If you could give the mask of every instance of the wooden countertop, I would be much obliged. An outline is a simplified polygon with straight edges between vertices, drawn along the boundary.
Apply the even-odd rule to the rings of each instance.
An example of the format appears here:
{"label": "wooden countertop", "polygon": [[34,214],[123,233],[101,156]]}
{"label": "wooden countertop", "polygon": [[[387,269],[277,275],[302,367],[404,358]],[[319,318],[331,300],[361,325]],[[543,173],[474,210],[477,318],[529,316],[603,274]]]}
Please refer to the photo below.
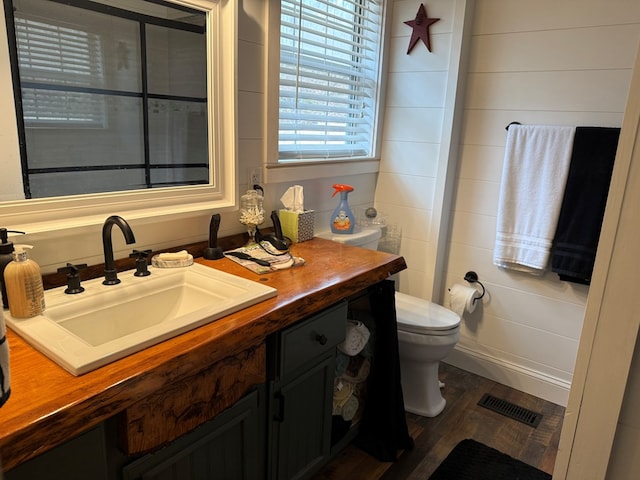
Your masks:
{"label": "wooden countertop", "polygon": [[10,348],[11,396],[0,410],[0,456],[3,469],[8,470],[56,446],[122,411],[137,401],[178,380],[194,374],[214,363],[264,342],[267,336],[368,287],[406,268],[404,258],[390,254],[348,246],[318,238],[292,245],[292,253],[305,259],[304,266],[262,275],[258,275],[228,259],[209,261],[198,257],[197,262],[243,277],[268,284],[278,290],[277,296],[78,377],[73,376],[33,348],[8,328],[7,334]]}

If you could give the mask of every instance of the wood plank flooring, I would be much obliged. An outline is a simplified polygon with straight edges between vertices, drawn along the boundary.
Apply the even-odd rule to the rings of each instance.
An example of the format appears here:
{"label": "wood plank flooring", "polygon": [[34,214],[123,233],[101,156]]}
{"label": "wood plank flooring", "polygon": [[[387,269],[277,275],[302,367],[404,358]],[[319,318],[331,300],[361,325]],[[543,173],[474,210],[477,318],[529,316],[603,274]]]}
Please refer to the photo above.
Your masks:
{"label": "wood plank flooring", "polygon": [[[536,467],[548,473],[552,473],[564,414],[563,407],[516,390],[449,365],[441,363],[440,378],[445,384],[443,392],[447,405],[443,413],[434,418],[426,418],[407,413],[408,426],[415,441],[414,449],[401,453],[397,462],[386,463],[378,461],[354,446],[348,446],[316,475],[312,480],[426,480],[458,442],[466,438],[471,438]],[[536,412],[542,413],[543,417],[537,429],[477,405],[485,392]]]}

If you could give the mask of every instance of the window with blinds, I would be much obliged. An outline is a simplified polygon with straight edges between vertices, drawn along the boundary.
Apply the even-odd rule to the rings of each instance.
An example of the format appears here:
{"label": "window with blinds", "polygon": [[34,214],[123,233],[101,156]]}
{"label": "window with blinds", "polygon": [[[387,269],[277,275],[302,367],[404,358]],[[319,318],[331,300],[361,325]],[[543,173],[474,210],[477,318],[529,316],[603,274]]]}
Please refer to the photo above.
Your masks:
{"label": "window with blinds", "polygon": [[378,98],[382,41],[382,0],[282,0],[280,21],[279,162],[370,158],[374,156],[374,142],[378,111]]}

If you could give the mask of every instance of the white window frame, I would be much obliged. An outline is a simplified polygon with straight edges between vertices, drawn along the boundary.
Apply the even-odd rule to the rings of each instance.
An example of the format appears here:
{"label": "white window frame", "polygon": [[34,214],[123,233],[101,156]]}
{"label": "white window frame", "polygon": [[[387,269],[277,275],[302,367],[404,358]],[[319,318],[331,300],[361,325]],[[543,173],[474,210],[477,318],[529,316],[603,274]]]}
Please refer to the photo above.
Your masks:
{"label": "white window frame", "polygon": [[379,3],[382,15],[380,59],[376,82],[378,87],[373,98],[375,120],[372,124],[371,155],[348,158],[280,158],[279,149],[280,59],[280,2],[270,2],[269,7],[268,37],[267,86],[266,104],[267,120],[265,124],[266,151],[265,156],[266,178],[267,182],[285,182],[342,175],[376,173],[379,169],[379,158],[384,92],[384,85],[386,66],[385,62],[389,31],[389,22],[387,8],[388,0],[369,0]]}
{"label": "white window frame", "polygon": [[[237,201],[236,173],[237,169],[237,18],[238,0],[170,0],[190,7],[208,11],[207,43],[213,47],[209,53],[207,96],[214,107],[209,109],[210,155],[215,181],[209,185],[155,189],[141,191],[83,195],[14,201],[0,201],[0,220],[3,225],[32,234],[38,233],[71,230],[80,230],[102,224],[106,215],[117,213],[130,220],[141,220],[150,221],[199,215],[214,210],[221,212],[235,210]],[[15,175],[20,178],[20,156],[14,104],[12,95],[5,95],[0,101],[0,109],[6,114],[0,117],[0,130],[4,132],[3,147],[5,147],[3,165],[7,165],[3,175]],[[8,53],[7,49],[0,49],[0,87],[5,91],[13,91]],[[6,28],[0,28],[0,45],[6,45],[7,38]],[[21,191],[21,186],[16,185],[15,191]],[[0,19],[4,25],[4,11]]]}

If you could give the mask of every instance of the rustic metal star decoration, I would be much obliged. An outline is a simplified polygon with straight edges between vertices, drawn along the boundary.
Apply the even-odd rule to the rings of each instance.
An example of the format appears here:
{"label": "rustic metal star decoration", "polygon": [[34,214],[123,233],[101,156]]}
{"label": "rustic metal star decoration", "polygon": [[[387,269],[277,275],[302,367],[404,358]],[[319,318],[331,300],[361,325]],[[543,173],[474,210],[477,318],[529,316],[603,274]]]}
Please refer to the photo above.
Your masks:
{"label": "rustic metal star decoration", "polygon": [[430,53],[431,49],[429,33],[429,27],[434,23],[441,19],[439,18],[429,18],[426,12],[426,10],[423,4],[421,4],[414,20],[406,21],[404,23],[412,27],[413,29],[407,52],[409,54],[420,38],[426,46]]}

